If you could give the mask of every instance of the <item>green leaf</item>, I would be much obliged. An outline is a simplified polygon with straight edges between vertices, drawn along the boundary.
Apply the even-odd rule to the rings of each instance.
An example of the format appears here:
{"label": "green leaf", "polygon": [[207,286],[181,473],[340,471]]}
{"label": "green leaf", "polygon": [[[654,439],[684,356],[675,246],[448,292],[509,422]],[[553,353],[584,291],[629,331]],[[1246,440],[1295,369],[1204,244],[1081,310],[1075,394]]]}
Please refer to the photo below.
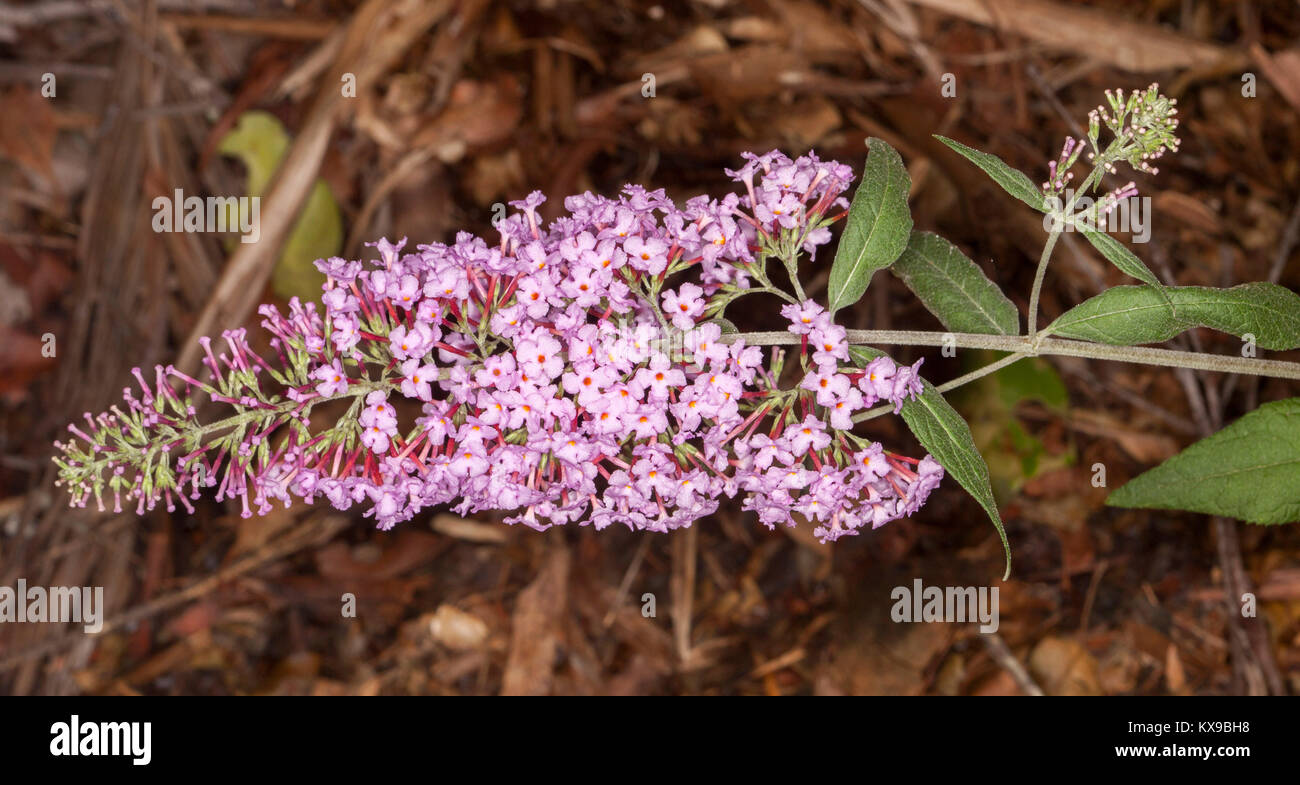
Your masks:
{"label": "green leaf", "polygon": [[907,201],[911,180],[897,151],[883,140],[872,137],[867,140],[869,151],[861,182],[851,204],[847,221],[830,272],[828,287],[829,309],[832,313],[859,300],[865,291],[874,272],[890,265],[906,247],[912,226],[912,220]]}
{"label": "green leaf", "polygon": [[[1068,395],[1064,382],[1051,364],[1040,358],[1026,358],[1001,369],[985,378],[995,383],[1003,403],[1011,410],[1022,401],[1035,400],[1052,409],[1063,412],[1068,406]],[[1002,354],[990,359],[1001,359]]]}
{"label": "green leaf", "polygon": [[937,139],[973,163],[987,174],[1005,191],[1040,212],[1046,212],[1044,195],[1030,178],[1018,170],[1008,165],[995,155],[985,153],[940,135],[934,135]]}
{"label": "green leaf", "polygon": [[1160,465],[1140,475],[1110,495],[1106,503],[1114,506],[1182,510],[1235,518],[1257,524],[1275,524],[1300,521],[1300,397],[1265,404],[1212,436],[1202,439]]}
{"label": "green leaf", "polygon": [[1018,311],[1016,307],[973,261],[947,240],[933,233],[913,232],[907,247],[890,268],[922,302],[950,331],[971,333],[1017,335],[1019,331]]}
{"label": "green leaf", "polygon": [[[276,294],[287,299],[293,296],[312,301],[319,300],[326,277],[313,265],[316,260],[337,255],[341,251],[344,239],[341,211],[325,180],[318,180],[312,188],[293,228],[287,238],[272,274],[272,286]],[[219,153],[240,158],[247,171],[247,196],[260,197],[289,148],[290,136],[277,117],[265,111],[249,111],[241,115],[234,129],[221,139],[218,148]]]}
{"label": "green leaf", "polygon": [[283,125],[274,115],[264,111],[251,111],[241,114],[234,128],[221,138],[217,149],[221,154],[240,158],[246,170],[248,195],[259,196],[263,193],[280,162],[287,152],[290,142],[290,137]]}
{"label": "green leaf", "polygon": [[865,367],[870,361],[885,354],[885,353],[868,346],[858,345],[849,345],[848,351],[852,360],[856,363],[859,368]]}
{"label": "green leaf", "polygon": [[[1164,287],[1146,265],[1123,244],[1107,233],[1101,232],[1078,225],[1077,227],[1098,251],[1121,271],[1133,278],[1140,280],[1161,292]],[[1168,301],[1168,296],[1164,294],[1164,299]]]}
{"label": "green leaf", "polygon": [[[922,445],[940,464],[984,509],[993,523],[1003,544],[1006,561],[1004,580],[1010,577],[1011,567],[1010,547],[992,490],[987,464],[977,448],[970,428],[965,420],[928,381],[922,379],[923,391],[921,395],[904,403],[901,413],[906,423]],[[863,346],[851,346],[849,350],[851,358],[863,365],[884,353],[871,347]]]}
{"label": "green leaf", "polygon": [[984,509],[993,523],[1003,544],[1006,560],[1005,580],[1010,577],[1011,561],[1010,550],[1004,527],[994,498],[986,462],[976,447],[970,427],[961,416],[928,381],[923,380],[924,390],[920,396],[905,403],[901,410],[903,418],[922,445],[944,468]]}
{"label": "green leaf", "polygon": [[1165,287],[1168,303],[1149,287],[1137,286],[1114,287],[1082,303],[1059,317],[1044,331],[1060,336],[1117,345],[1128,345],[1163,342],[1194,327],[1207,327],[1237,336],[1253,335],[1258,346],[1271,350],[1288,350],[1300,347],[1300,296],[1284,287],[1265,282],[1256,282],[1225,289],[1206,287]]}
{"label": "green leaf", "polygon": [[[1072,447],[1061,453],[1049,452],[1042,441],[1024,428],[1016,411],[1022,401],[1037,401],[1062,413],[1068,408],[1068,397],[1064,383],[1051,364],[1038,357],[1027,357],[979,379],[948,396],[949,400],[968,421],[977,448],[988,466],[994,497],[1000,505],[1008,502],[1025,483],[1043,472],[1068,466],[1074,460]],[[974,370],[1003,357],[1006,353],[976,350],[963,352],[963,370]]]}

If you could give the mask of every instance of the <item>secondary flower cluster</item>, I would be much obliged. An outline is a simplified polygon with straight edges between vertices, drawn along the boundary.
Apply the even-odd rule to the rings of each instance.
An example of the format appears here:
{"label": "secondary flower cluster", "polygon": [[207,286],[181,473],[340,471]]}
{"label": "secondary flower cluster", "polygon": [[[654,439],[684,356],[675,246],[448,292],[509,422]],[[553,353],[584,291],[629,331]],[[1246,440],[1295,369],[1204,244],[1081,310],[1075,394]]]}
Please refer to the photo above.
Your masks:
{"label": "secondary flower cluster", "polygon": [[[1125,160],[1134,168],[1154,175],[1159,171],[1150,163],[1159,158],[1167,151],[1177,152],[1179,141],[1176,136],[1177,120],[1176,100],[1160,94],[1158,84],[1153,83],[1144,91],[1133,90],[1126,100],[1122,89],[1105,91],[1109,108],[1101,106],[1089,113],[1089,138],[1094,149],[1088,160],[1093,160],[1099,155],[1108,172],[1115,173],[1114,161]],[[1098,146],[1100,127],[1103,122],[1116,138],[1103,153]]]}
{"label": "secondary flower cluster", "polygon": [[[539,191],[512,205],[519,211],[497,223],[497,242],[462,233],[450,244],[375,243],[380,258],[372,264],[335,258],[317,262],[327,279],[321,305],[290,301],[288,315],[269,305],[260,308],[270,350],[256,352],[242,329],[224,332],[224,352],[206,341],[203,380],[170,366],[156,368],[151,382],[136,370],[142,393],[125,392],[125,405],[68,427],[77,439],[59,444],[61,476],[77,506],[111,492],[114,510],[133,500],[139,513],[159,503],[189,505],[203,487],[215,487],[217,499],[240,499],[244,515],[269,511],[272,502],[324,498],[342,510],[361,503],[385,530],[431,506],[451,503],[460,515],[493,509],[537,530],[576,521],[662,532],[688,525],[736,494],[768,526],[815,520],[817,536],[829,541],[915,512],[941,480],[944,470],[931,458],[909,459],[851,432],[853,414],[882,401],[898,407],[922,390],[916,366],[898,366],[883,356],[860,368],[851,363],[845,331],[819,306],[776,290],[765,275],[768,257],[814,250],[829,240],[828,226],[847,206],[848,167],[809,155],[792,160],[774,150],[729,173],[745,193],[692,198],[679,207],[662,192],[629,185],[617,199],[585,193],[565,200],[567,214],[544,226],[537,211],[546,199]],[[790,303],[781,312],[801,341],[797,385],[782,389],[783,351],[764,352],[725,333],[721,312],[736,297],[760,291],[778,293]],[[198,394],[230,410],[227,417],[200,421]]]}
{"label": "secondary flower cluster", "polygon": [[[1159,170],[1151,164],[1167,151],[1177,151],[1179,142],[1176,136],[1177,121],[1176,99],[1170,99],[1159,92],[1158,84],[1153,83],[1144,91],[1133,91],[1126,99],[1123,89],[1106,91],[1107,103],[1089,112],[1089,128],[1087,140],[1066,137],[1060,154],[1056,160],[1048,162],[1048,179],[1040,185],[1046,197],[1060,196],[1074,177],[1070,170],[1087,147],[1092,147],[1086,158],[1098,165],[1106,172],[1116,174],[1116,162],[1124,161],[1137,170],[1154,175]],[[1131,181],[1106,193],[1081,218],[1094,220],[1107,214],[1121,202],[1138,194],[1136,184]],[[1100,145],[1100,130],[1103,123],[1114,137],[1104,150]]]}

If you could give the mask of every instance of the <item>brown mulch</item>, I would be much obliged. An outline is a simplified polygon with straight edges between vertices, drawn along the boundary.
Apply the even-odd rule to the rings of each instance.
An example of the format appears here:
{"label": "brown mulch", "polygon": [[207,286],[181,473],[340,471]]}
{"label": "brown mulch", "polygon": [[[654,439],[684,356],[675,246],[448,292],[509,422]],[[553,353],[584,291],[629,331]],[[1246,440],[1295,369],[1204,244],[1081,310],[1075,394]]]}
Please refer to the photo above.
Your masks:
{"label": "brown mulch", "polygon": [[[997,154],[1036,178],[1107,88],[1160,84],[1180,102],[1183,146],[1155,178],[1136,178],[1155,211],[1151,242],[1134,248],[1166,280],[1215,286],[1271,278],[1300,290],[1300,19],[1291,3],[950,0],[595,2],[161,0],[80,5],[35,1],[0,9],[0,583],[105,587],[107,629],[95,638],[51,625],[0,625],[0,690],[10,694],[675,694],[679,693],[1144,694],[1300,692],[1300,529],[1255,527],[1188,514],[1110,509],[1091,480],[1100,462],[1111,489],[1260,402],[1300,394],[1294,382],[1181,378],[1171,371],[1066,359],[1052,363],[1070,392],[1065,410],[1023,400],[1007,416],[1043,445],[1039,472],[1016,480],[1002,501],[1016,568],[1003,583],[1001,544],[978,506],[950,481],[915,518],[824,547],[803,530],[770,532],[734,505],[674,536],[572,528],[539,533],[439,512],[382,534],[364,519],[317,506],[248,519],[209,499],[191,516],[158,510],[142,517],[69,510],[53,480],[50,444],[81,411],[104,409],[130,380],[129,369],[176,358],[211,318],[256,321],[247,306],[274,297],[266,282],[275,249],[227,251],[212,235],[153,233],[150,200],[179,187],[192,194],[239,194],[244,172],[214,147],[246,109],[272,111],[299,141],[283,191],[263,205],[263,221],[288,224],[315,177],[328,182],[342,209],[348,255],[381,236],[444,241],[461,229],[489,235],[494,205],[541,188],[553,197],[644,182],[680,197],[729,189],[724,172],[746,150],[815,151],[862,168],[866,135],[894,143],[910,167],[916,228],[938,231],[964,248],[1023,308],[1043,238],[1041,223],[930,136],[939,132]],[[1000,587],[998,642],[987,646],[973,625],[892,623],[893,587],[926,584]],[[1067,237],[1047,282],[1042,309],[1049,318],[1123,277],[1087,246]],[[846,318],[851,328],[938,328],[901,283],[882,274]],[[872,434],[915,449],[901,420],[878,418]],[[1235,352],[1234,339],[1207,333],[1179,340],[1204,351]],[[925,370],[940,381],[964,367],[931,351]],[[1243,618],[1224,600],[1253,590],[1259,617]],[[356,71],[358,95],[338,101],[339,74]],[[55,74],[56,95],[43,96],[44,74]],[[753,314],[741,329],[772,328]]]}

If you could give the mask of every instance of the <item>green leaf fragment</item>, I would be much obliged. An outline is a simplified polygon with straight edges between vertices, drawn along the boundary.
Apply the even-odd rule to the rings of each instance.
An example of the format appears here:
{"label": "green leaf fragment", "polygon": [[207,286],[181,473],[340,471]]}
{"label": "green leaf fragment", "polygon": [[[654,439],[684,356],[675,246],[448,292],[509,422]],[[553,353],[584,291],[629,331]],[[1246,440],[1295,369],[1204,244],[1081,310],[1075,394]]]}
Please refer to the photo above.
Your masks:
{"label": "green leaf fragment", "polygon": [[898,152],[883,140],[873,137],[867,140],[869,151],[861,182],[855,194],[830,273],[828,285],[829,309],[832,313],[859,300],[865,291],[874,272],[892,264],[906,247],[912,227],[912,220],[907,202],[911,181]]}
{"label": "green leaf fragment", "polygon": [[1170,459],[1130,481],[1110,495],[1107,504],[1120,507],[1182,510],[1234,518],[1257,524],[1300,522],[1300,397],[1267,403],[1215,434],[1198,441]]}
{"label": "green leaf fragment", "polygon": [[1011,557],[1009,544],[991,486],[988,468],[983,457],[978,450],[968,424],[929,382],[923,380],[924,390],[920,396],[904,404],[901,413],[906,423],[923,446],[944,468],[983,508],[994,525],[1004,547],[1006,567],[1003,579],[1009,578],[1011,570]]}
{"label": "green leaf fragment", "polygon": [[1044,196],[1036,184],[1025,174],[1010,166],[994,155],[980,151],[940,135],[934,135],[937,139],[976,165],[1008,193],[1037,210],[1047,212]]}
{"label": "green leaf fragment", "polygon": [[1163,342],[1189,329],[1207,327],[1239,337],[1253,335],[1258,346],[1270,350],[1300,349],[1300,295],[1284,287],[1265,282],[1256,282],[1225,289],[1193,286],[1163,288],[1167,301],[1149,287],[1135,286],[1114,287],[1069,310],[1046,328],[1046,332],[1063,337],[1117,345],[1129,345]]}
{"label": "green leaf fragment", "polygon": [[983,272],[977,265],[949,241],[933,233],[913,232],[908,245],[890,269],[947,328],[955,332],[1008,335],[1016,335],[1019,331],[1019,315],[1016,306]]}
{"label": "green leaf fragment", "polygon": [[[1009,578],[1011,571],[1011,556],[1009,544],[992,489],[987,464],[977,448],[970,428],[965,420],[928,381],[922,379],[923,393],[916,398],[905,402],[901,411],[902,417],[921,444],[940,464],[983,508],[994,525],[1003,545],[1006,563],[1003,579]],[[868,346],[852,346],[849,350],[852,358],[863,365],[885,353]]]}
{"label": "green leaf fragment", "polygon": [[[341,211],[325,180],[318,180],[313,187],[284,245],[272,274],[272,286],[277,295],[287,298],[297,296],[305,300],[318,300],[326,277],[313,265],[316,260],[335,256],[341,251],[344,239]],[[239,158],[247,171],[247,196],[260,198],[289,148],[290,136],[278,118],[266,111],[249,111],[241,115],[235,127],[219,143],[218,152]],[[230,218],[238,220],[238,207]]]}
{"label": "green leaf fragment", "polygon": [[1155,289],[1157,295],[1168,299],[1167,295],[1162,294],[1164,288],[1156,277],[1144,263],[1126,246],[1107,233],[1079,226],[1078,228],[1089,242],[1108,260],[1118,269],[1131,277],[1142,281]]}

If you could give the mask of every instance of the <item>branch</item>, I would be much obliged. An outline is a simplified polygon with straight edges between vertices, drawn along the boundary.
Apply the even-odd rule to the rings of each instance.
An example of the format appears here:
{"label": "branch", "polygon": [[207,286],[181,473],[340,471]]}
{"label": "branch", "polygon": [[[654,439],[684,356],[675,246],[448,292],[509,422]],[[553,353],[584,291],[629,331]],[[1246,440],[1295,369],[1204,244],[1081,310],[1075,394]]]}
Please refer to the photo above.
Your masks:
{"label": "branch", "polygon": [[[847,339],[851,345],[902,345],[933,346],[954,345],[958,348],[994,350],[1024,354],[1028,356],[1047,355],[1069,356],[1150,365],[1300,380],[1300,363],[1192,352],[1140,346],[1116,346],[1069,339],[1040,338],[1035,342],[1024,336],[1010,336],[920,331],[866,330],[847,330]],[[755,346],[798,345],[801,337],[785,331],[723,334],[722,340],[729,343],[739,339]]]}

